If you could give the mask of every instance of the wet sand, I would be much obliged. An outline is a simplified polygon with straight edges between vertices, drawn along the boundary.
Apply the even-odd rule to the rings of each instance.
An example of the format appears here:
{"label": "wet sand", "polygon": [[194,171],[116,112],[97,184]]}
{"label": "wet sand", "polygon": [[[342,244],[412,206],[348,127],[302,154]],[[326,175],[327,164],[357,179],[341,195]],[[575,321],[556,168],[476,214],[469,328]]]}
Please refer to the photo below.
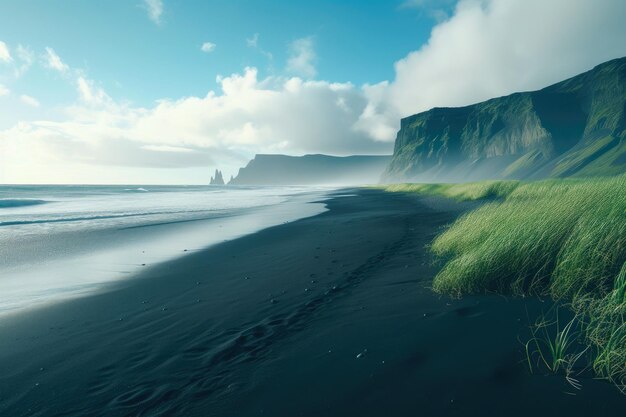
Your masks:
{"label": "wet sand", "polygon": [[113,285],[106,292],[42,308],[2,321],[0,335],[0,416],[132,415],[234,416],[441,416],[527,415],[621,416],[626,398],[607,382],[582,378],[583,390],[575,391],[562,376],[529,374],[521,341],[528,337],[528,319],[549,306],[537,299],[510,299],[493,295],[453,299],[432,293],[428,287],[438,267],[425,247],[443,227],[471,206],[443,200],[359,189],[339,191],[328,203],[329,211],[317,216],[278,226],[146,269],[140,276]]}

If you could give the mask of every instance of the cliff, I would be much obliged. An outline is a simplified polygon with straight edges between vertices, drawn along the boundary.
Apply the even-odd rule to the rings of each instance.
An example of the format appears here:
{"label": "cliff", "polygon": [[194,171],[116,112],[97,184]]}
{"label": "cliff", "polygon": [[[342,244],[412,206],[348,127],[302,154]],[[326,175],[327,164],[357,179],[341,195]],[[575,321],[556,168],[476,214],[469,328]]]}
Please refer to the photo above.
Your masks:
{"label": "cliff", "polygon": [[311,155],[297,156],[258,154],[245,167],[240,169],[238,175],[230,181],[228,185],[352,185],[372,183],[377,183],[383,171],[390,160],[390,156],[352,156],[342,157],[323,155]]}
{"label": "cliff", "polygon": [[603,63],[587,72],[538,91],[518,93],[459,108],[436,108],[403,119],[396,139],[393,157],[383,176],[383,181],[461,182],[474,180],[508,178],[534,178],[618,174],[626,171],[626,57]]}

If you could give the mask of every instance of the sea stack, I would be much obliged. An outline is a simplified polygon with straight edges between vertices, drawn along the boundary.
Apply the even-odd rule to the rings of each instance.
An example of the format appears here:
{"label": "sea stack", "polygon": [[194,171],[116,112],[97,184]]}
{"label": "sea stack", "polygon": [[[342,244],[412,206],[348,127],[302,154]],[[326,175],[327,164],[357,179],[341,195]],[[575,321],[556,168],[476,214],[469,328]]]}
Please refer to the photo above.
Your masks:
{"label": "sea stack", "polygon": [[223,178],[222,172],[216,169],[213,177],[211,177],[210,181],[210,185],[223,185],[225,184]]}

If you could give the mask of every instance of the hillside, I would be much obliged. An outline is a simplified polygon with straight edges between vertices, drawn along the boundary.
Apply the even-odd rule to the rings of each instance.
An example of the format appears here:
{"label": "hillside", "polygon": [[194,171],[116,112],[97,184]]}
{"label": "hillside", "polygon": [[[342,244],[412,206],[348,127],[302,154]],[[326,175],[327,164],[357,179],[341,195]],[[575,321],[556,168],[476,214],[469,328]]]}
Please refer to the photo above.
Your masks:
{"label": "hillside", "polygon": [[351,185],[371,183],[377,183],[381,174],[390,160],[390,156],[352,156],[342,157],[323,155],[313,155],[295,156],[259,154],[249,162],[247,166],[240,169],[238,175],[230,181],[228,185]]}
{"label": "hillside", "polygon": [[538,91],[518,93],[459,108],[435,108],[403,119],[396,139],[393,157],[382,178],[388,182],[398,181],[453,182],[508,178],[536,178],[619,174],[626,171],[626,57],[603,63],[587,72]]}

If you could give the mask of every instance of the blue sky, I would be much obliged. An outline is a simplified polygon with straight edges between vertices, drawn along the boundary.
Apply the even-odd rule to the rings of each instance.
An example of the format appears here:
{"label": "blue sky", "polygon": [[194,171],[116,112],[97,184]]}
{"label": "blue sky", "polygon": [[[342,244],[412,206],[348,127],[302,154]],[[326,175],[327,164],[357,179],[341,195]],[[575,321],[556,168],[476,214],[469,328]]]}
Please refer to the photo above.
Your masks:
{"label": "blue sky", "polygon": [[[208,90],[217,88],[216,76],[232,74],[247,66],[258,67],[260,77],[287,73],[286,69],[290,43],[299,38],[311,38],[316,54],[316,78],[359,84],[382,81],[393,77],[393,63],[426,41],[435,21],[430,13],[421,8],[405,7],[401,1],[317,1],[287,2],[283,0],[260,1],[224,0],[200,1],[164,0],[162,13],[157,22],[150,19],[148,6],[140,0],[114,0],[98,2],[79,0],[54,2],[37,0],[2,1],[0,17],[0,39],[9,45],[26,44],[36,52],[51,46],[67,65],[82,69],[113,96],[129,100],[138,105],[147,105],[158,99],[205,94]],[[42,104],[74,100],[74,94],[52,75],[41,71],[30,71],[16,86],[37,93]],[[202,52],[201,47],[206,41],[216,45],[210,53]],[[257,47],[250,46],[256,38]],[[449,10],[450,2],[443,5]]]}
{"label": "blue sky", "polygon": [[390,154],[401,118],[437,106],[459,106],[522,90],[537,89],[587,70],[604,61],[626,55],[626,2],[620,0],[391,0],[384,1],[326,0],[289,2],[276,0],[204,0],[117,0],[97,1],[75,0],[0,0],[0,183],[205,183],[217,167],[229,177],[257,153],[322,154]]}

